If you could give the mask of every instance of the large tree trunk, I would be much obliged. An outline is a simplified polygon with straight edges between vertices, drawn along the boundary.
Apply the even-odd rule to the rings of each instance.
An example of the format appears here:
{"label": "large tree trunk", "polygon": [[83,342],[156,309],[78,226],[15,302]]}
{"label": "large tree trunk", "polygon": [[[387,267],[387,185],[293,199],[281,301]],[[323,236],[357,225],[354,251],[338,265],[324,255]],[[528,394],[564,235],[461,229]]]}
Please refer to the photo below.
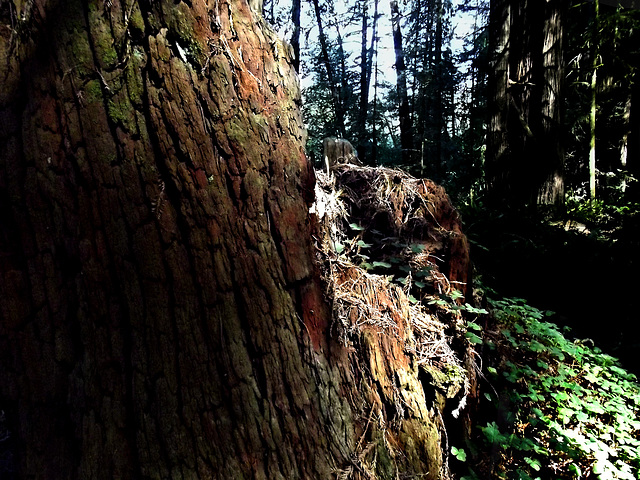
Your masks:
{"label": "large tree trunk", "polygon": [[500,204],[506,202],[515,207],[534,206],[538,203],[562,203],[564,194],[563,169],[564,162],[560,134],[560,111],[562,100],[562,21],[563,3],[553,0],[545,0],[543,8],[534,1],[494,0],[491,4],[491,31],[494,59],[489,85],[492,97],[487,145],[486,168],[490,201]]}
{"label": "large tree trunk", "polygon": [[592,68],[590,86],[589,132],[589,195],[591,200],[596,200],[596,121],[597,105],[596,101],[597,97],[597,74],[599,50],[598,48],[599,36],[599,0],[594,0],[592,32],[591,67]]}
{"label": "large tree trunk", "polygon": [[2,194],[0,368],[2,406],[17,437],[17,469],[19,478],[329,478],[332,460],[341,465],[347,452],[349,415],[330,380],[327,362],[314,359],[325,346],[324,329],[327,318],[314,277],[305,203],[313,198],[313,178],[304,154],[297,82],[282,44],[242,2],[193,2],[84,2],[78,0],[27,2],[16,18],[2,18],[2,25],[17,25],[14,32],[3,26],[0,53],[1,190]]}
{"label": "large tree trunk", "polygon": [[563,49],[565,2],[561,0],[545,0],[545,9],[542,54],[541,111],[541,123],[538,143],[540,151],[539,158],[541,174],[540,183],[537,198],[538,204],[564,205],[564,151],[560,134],[562,121],[562,101],[564,81]]}
{"label": "large tree trunk", "polygon": [[[636,178],[640,177],[640,75],[637,70],[634,74],[630,97],[629,130],[627,144],[627,157],[626,168],[631,176]],[[630,187],[633,197],[631,198],[638,198],[640,195],[640,188],[635,181]]]}
{"label": "large tree trunk", "polygon": [[[17,478],[113,479],[118,478],[324,479],[359,464],[366,455],[375,455],[382,479],[405,473],[438,478],[443,464],[440,428],[434,394],[398,338],[373,334],[363,359],[329,339],[329,313],[313,263],[307,205],[313,200],[313,174],[303,152],[304,134],[299,108],[299,89],[286,48],[253,10],[243,0],[210,2],[41,0],[0,7],[0,315],[0,404],[13,437]],[[391,396],[410,408],[392,410]],[[390,461],[390,445],[405,452]]]}
{"label": "large tree trunk", "polygon": [[488,78],[488,88],[490,96],[488,115],[489,117],[487,137],[487,158],[486,171],[489,195],[494,198],[499,197],[507,189],[508,181],[508,169],[511,159],[508,128],[510,112],[508,86],[510,71],[509,67],[510,51],[511,8],[508,0],[491,0],[490,19],[490,44],[492,59],[491,72]]}

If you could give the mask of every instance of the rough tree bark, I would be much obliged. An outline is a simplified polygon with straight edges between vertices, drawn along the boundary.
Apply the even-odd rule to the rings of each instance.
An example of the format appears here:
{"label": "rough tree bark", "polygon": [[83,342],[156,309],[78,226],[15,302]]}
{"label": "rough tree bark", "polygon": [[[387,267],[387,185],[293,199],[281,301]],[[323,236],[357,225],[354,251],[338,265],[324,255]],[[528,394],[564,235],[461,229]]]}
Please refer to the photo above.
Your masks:
{"label": "rough tree bark", "polygon": [[491,2],[491,40],[494,57],[493,68],[489,76],[489,88],[493,97],[490,108],[490,118],[487,144],[486,167],[490,201],[498,203],[507,202],[516,207],[535,207],[537,203],[562,204],[564,199],[564,162],[560,131],[563,74],[562,42],[564,2],[557,0],[545,0],[543,7],[532,1],[495,0]]}
{"label": "rough tree bark", "polygon": [[22,3],[23,11],[4,10],[2,33],[0,55],[1,169],[2,215],[0,301],[3,316],[0,328],[0,396],[18,441],[16,468],[21,478],[329,478],[332,460],[341,465],[347,453],[349,415],[330,378],[327,363],[315,359],[324,346],[323,329],[326,317],[313,276],[305,203],[313,198],[313,178],[304,154],[297,82],[282,44],[244,2],[117,2],[42,0]]}
{"label": "rough tree bark", "polygon": [[490,11],[490,45],[492,58],[491,73],[488,77],[488,87],[490,96],[488,116],[489,120],[487,135],[487,158],[486,171],[489,193],[495,197],[495,191],[504,191],[510,158],[510,150],[508,129],[509,107],[508,86],[510,71],[509,67],[510,49],[511,8],[508,0],[492,0]]}
{"label": "rough tree bark", "polygon": [[564,90],[564,63],[563,58],[564,20],[566,9],[566,2],[559,0],[544,0],[544,20],[542,58],[541,107],[541,123],[538,143],[540,152],[538,160],[542,165],[537,198],[538,204],[555,205],[563,205],[565,196],[564,179],[564,149],[562,145],[561,131],[562,119],[562,101]]}
{"label": "rough tree bark", "polygon": [[[313,198],[313,174],[305,157],[297,82],[286,48],[244,0],[197,2],[152,1],[36,0],[32,2],[3,2],[0,12],[0,404],[14,439],[16,475],[20,478],[110,479],[115,478],[326,478],[357,461],[365,445],[376,445],[375,455],[383,455],[390,442],[407,453],[393,463],[379,461],[390,479],[405,471],[437,479],[442,467],[440,423],[409,354],[385,355],[377,344],[395,345],[401,340],[375,335],[363,359],[330,341],[327,309],[312,260],[308,207]],[[415,405],[393,416],[384,413],[388,395],[410,395]],[[377,398],[376,417],[372,420],[371,398]]]}

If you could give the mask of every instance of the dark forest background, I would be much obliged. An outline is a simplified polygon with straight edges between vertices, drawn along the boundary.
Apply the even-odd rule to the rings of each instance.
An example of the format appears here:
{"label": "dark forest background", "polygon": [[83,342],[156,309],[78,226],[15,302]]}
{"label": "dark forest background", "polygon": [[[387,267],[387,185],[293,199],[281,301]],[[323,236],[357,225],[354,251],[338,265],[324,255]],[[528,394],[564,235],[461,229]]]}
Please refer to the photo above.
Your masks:
{"label": "dark forest background", "polygon": [[640,187],[637,182],[640,165],[640,82],[638,76],[640,48],[640,15],[633,2],[545,1],[478,0],[456,4],[450,0],[368,1],[342,2],[331,0],[280,2],[266,1],[265,15],[291,42],[303,84],[303,109],[309,133],[307,151],[317,166],[322,165],[322,138],[332,136],[350,139],[364,164],[399,167],[419,177],[428,177],[443,185],[461,212],[474,247],[472,255],[482,280],[507,294],[520,295],[556,312],[559,322],[571,325],[582,335],[594,336],[633,366],[635,343],[629,334],[638,316],[631,302],[638,287],[637,274]]}

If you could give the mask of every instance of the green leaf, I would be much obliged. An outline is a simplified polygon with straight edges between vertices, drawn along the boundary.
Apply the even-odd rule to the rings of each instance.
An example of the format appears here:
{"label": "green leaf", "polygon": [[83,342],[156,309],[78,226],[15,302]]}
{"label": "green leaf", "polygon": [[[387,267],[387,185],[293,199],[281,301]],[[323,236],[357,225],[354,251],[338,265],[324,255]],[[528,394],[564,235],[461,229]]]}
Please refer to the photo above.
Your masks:
{"label": "green leaf", "polygon": [[450,295],[451,299],[456,300],[462,298],[463,298],[463,294],[459,291],[457,290],[453,290]]}
{"label": "green leaf", "polygon": [[358,246],[362,248],[368,248],[372,246],[372,244],[367,243],[362,240],[359,240],[357,243]]}
{"label": "green leaf", "polygon": [[467,457],[466,453],[463,449],[459,449],[452,445],[451,449],[451,453],[455,456],[457,460],[464,462],[466,461]]}
{"label": "green leaf", "polygon": [[466,303],[462,306],[470,313],[471,313],[479,315],[484,314],[484,315],[488,314],[488,310],[481,308],[477,308],[473,306]]}
{"label": "green leaf", "polygon": [[339,254],[341,254],[344,250],[344,245],[341,244],[336,242],[335,245],[335,251]]}
{"label": "green leaf", "polygon": [[566,401],[569,397],[566,392],[561,391],[559,392],[550,394],[560,403]]}
{"label": "green leaf", "polygon": [[604,408],[598,403],[596,402],[585,402],[585,406],[584,404],[585,409],[593,413],[600,414],[604,414],[605,412]]}
{"label": "green leaf", "polygon": [[535,340],[531,341],[531,342],[529,347],[532,352],[536,352],[536,353],[545,351],[546,347],[542,344],[539,342]]}
{"label": "green leaf", "polygon": [[361,231],[365,230],[365,228],[355,223],[350,223],[349,226],[352,229],[357,231]]}
{"label": "green leaf", "polygon": [[482,340],[479,336],[472,332],[466,332],[465,337],[468,338],[471,343],[476,344],[482,344]]}
{"label": "green leaf", "polygon": [[417,272],[416,271],[416,276],[419,277],[424,277],[429,276],[433,269],[434,268],[426,266],[428,267],[423,267],[422,269]]}
{"label": "green leaf", "polygon": [[537,362],[537,366],[542,369],[544,370],[548,370],[550,368],[548,364],[544,361],[540,359],[538,359]]}
{"label": "green leaf", "polygon": [[488,423],[486,427],[479,427],[485,436],[488,441],[493,444],[503,439],[503,438],[496,423],[492,422]]}
{"label": "green leaf", "polygon": [[372,264],[374,268],[378,267],[387,268],[391,268],[392,266],[391,264],[386,262],[374,261]]}
{"label": "green leaf", "polygon": [[536,471],[540,471],[541,467],[541,463],[537,459],[533,459],[529,457],[525,457],[524,459],[529,466],[534,470]]}
{"label": "green leaf", "polygon": [[575,464],[570,464],[568,467],[569,472],[571,473],[575,476],[579,478],[583,477],[582,476],[582,472],[579,466]]}

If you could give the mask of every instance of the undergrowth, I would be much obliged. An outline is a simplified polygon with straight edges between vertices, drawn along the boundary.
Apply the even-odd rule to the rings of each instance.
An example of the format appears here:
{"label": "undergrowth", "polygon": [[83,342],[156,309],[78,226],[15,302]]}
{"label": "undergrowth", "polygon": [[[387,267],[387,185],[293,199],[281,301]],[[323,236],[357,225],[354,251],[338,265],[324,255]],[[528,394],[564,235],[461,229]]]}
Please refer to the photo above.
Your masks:
{"label": "undergrowth", "polygon": [[591,341],[570,340],[555,325],[544,320],[551,312],[542,312],[518,298],[506,298],[499,300],[487,300],[492,312],[483,333],[484,372],[487,383],[475,432],[468,444],[453,446],[451,453],[463,473],[462,480],[490,479],[569,479],[632,480],[640,478],[640,385],[634,375],[621,368],[617,360],[601,351]]}

